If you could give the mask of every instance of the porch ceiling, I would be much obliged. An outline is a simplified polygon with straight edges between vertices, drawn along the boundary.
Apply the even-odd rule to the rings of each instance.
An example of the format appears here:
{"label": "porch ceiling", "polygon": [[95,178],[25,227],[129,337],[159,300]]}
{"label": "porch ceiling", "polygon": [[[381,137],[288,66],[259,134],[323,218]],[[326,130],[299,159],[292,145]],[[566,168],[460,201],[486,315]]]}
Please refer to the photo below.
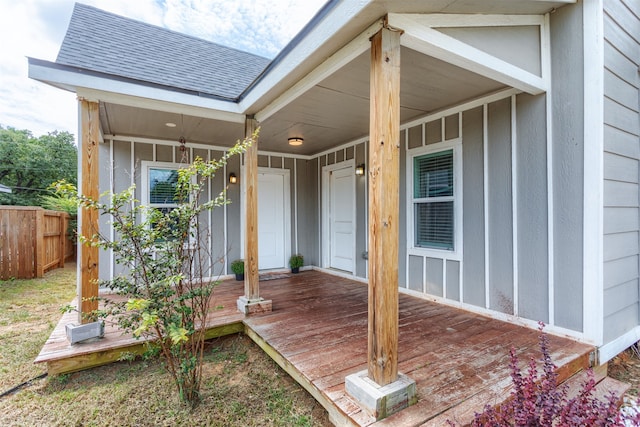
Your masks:
{"label": "porch ceiling", "polygon": [[[369,52],[365,52],[260,124],[260,149],[266,151],[312,155],[359,138],[366,138],[369,131]],[[503,88],[502,84],[407,48],[403,46],[401,56],[401,119],[403,123],[424,115]],[[176,140],[182,135],[190,142],[229,146],[243,136],[243,124],[157,111],[108,103],[101,104],[101,121],[104,134],[126,135],[161,139]],[[288,146],[287,138],[301,135],[305,141],[301,147]],[[176,123],[176,128],[166,127],[167,122]]]}

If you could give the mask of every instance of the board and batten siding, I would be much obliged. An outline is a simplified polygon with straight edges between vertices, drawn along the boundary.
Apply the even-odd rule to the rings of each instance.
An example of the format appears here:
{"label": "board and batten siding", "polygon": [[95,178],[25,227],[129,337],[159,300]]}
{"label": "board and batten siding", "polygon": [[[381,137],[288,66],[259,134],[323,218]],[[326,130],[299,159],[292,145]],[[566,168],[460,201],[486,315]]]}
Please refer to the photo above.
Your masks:
{"label": "board and batten siding", "polygon": [[[401,187],[405,198],[410,197],[410,160],[413,152],[419,153],[431,144],[461,138],[462,196],[462,247],[460,259],[444,250],[439,257],[434,250],[423,251],[408,244],[406,261],[400,264],[400,285],[406,292],[425,295],[443,302],[498,316],[516,316],[531,322],[544,321],[553,327],[581,336],[582,307],[563,300],[576,289],[581,292],[580,274],[571,280],[550,284],[549,251],[549,217],[555,214],[549,212],[548,169],[550,165],[546,131],[547,95],[512,94],[438,117],[404,128],[400,136],[406,148],[405,173],[401,174]],[[565,170],[554,172],[552,185],[556,197],[567,199],[566,203],[556,202],[556,208],[563,209],[563,215],[580,218],[582,198],[575,200],[575,194],[581,194],[582,184],[563,180],[559,175]],[[582,234],[581,221],[569,229],[554,229],[552,244],[567,237],[561,249],[581,254],[581,240],[570,234]],[[554,264],[554,277],[567,277],[581,269],[581,256],[572,261],[560,256],[566,262]],[[565,153],[554,147],[554,156],[570,170],[576,170],[582,163],[582,158],[573,152]],[[411,242],[411,236],[405,233],[402,239]],[[405,201],[406,213],[412,209]]]}
{"label": "board and batten siding", "polygon": [[[202,196],[203,200],[214,198],[227,186],[227,197],[232,203],[202,214],[199,221],[208,232],[203,246],[210,255],[210,277],[231,274],[230,262],[241,257],[241,186],[228,184],[227,177],[232,172],[241,179],[241,156],[233,156],[222,170],[206,182]],[[105,161],[101,163],[99,174],[100,192],[121,192],[135,184],[135,198],[142,201],[142,162],[160,162],[168,165],[180,163],[183,155],[177,142],[131,137],[107,137],[100,145],[100,154]],[[290,170],[291,208],[291,252],[303,253],[306,265],[317,265],[319,260],[317,248],[318,222],[319,222],[316,195],[318,161],[283,155],[265,154],[260,153],[259,166]],[[187,143],[186,162],[198,156],[204,159],[218,159],[225,153],[223,147]],[[120,274],[126,274],[126,268],[116,263],[112,253],[100,251],[100,279],[105,280]],[[109,224],[107,216],[100,216],[100,230],[111,239],[118,238]]]}
{"label": "board and batten siding", "polygon": [[638,74],[640,63],[640,2],[632,0],[604,0],[604,151],[603,156],[604,178],[604,208],[603,271],[604,285],[604,343],[610,342],[640,325],[639,266],[640,211],[639,194],[640,124],[639,113],[639,100],[640,80]]}

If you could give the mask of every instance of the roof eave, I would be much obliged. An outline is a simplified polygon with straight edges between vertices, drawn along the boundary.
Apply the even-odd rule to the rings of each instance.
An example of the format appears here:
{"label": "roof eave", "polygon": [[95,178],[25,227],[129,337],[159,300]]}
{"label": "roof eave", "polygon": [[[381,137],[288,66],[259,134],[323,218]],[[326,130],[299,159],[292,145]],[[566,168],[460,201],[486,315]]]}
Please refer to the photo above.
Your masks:
{"label": "roof eave", "polygon": [[231,122],[244,123],[245,116],[235,100],[230,100],[196,92],[163,86],[81,69],[34,58],[28,58],[29,66],[28,74],[30,78],[77,94],[84,97],[90,97],[101,101],[165,111],[172,111]]}

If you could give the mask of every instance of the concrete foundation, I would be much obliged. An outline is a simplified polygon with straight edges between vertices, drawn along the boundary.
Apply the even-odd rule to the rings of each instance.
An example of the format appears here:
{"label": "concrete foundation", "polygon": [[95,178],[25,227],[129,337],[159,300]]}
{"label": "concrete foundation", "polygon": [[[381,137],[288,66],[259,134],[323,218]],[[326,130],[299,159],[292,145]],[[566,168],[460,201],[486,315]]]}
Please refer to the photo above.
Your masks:
{"label": "concrete foundation", "polygon": [[346,377],[345,382],[345,386],[346,392],[358,402],[364,410],[365,410],[378,420],[385,418],[417,402],[416,389],[416,385],[414,381],[405,375],[399,373],[397,381],[381,387],[368,377],[368,372],[364,370]]}
{"label": "concrete foundation", "polygon": [[238,310],[246,315],[262,313],[271,312],[272,310],[272,300],[265,300],[261,298],[253,300],[247,298],[243,296],[237,300],[237,304]]}

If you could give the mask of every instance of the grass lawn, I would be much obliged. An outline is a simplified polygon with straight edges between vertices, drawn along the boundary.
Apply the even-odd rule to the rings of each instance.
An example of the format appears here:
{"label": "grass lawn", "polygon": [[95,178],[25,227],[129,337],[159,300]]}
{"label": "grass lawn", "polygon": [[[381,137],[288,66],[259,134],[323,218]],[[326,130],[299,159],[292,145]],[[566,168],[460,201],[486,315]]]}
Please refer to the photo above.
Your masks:
{"label": "grass lawn", "polygon": [[[7,426],[111,426],[115,425],[148,426],[166,425],[247,426],[330,426],[327,413],[313,398],[283,371],[247,337],[241,334],[208,341],[202,391],[203,401],[194,411],[179,403],[172,380],[165,372],[159,360],[142,360],[118,363],[85,371],[38,380],[12,394],[0,398],[0,426]],[[45,372],[44,366],[32,363],[61,315],[59,309],[75,297],[75,265],[63,269],[54,270],[41,279],[0,281],[0,393]]]}

